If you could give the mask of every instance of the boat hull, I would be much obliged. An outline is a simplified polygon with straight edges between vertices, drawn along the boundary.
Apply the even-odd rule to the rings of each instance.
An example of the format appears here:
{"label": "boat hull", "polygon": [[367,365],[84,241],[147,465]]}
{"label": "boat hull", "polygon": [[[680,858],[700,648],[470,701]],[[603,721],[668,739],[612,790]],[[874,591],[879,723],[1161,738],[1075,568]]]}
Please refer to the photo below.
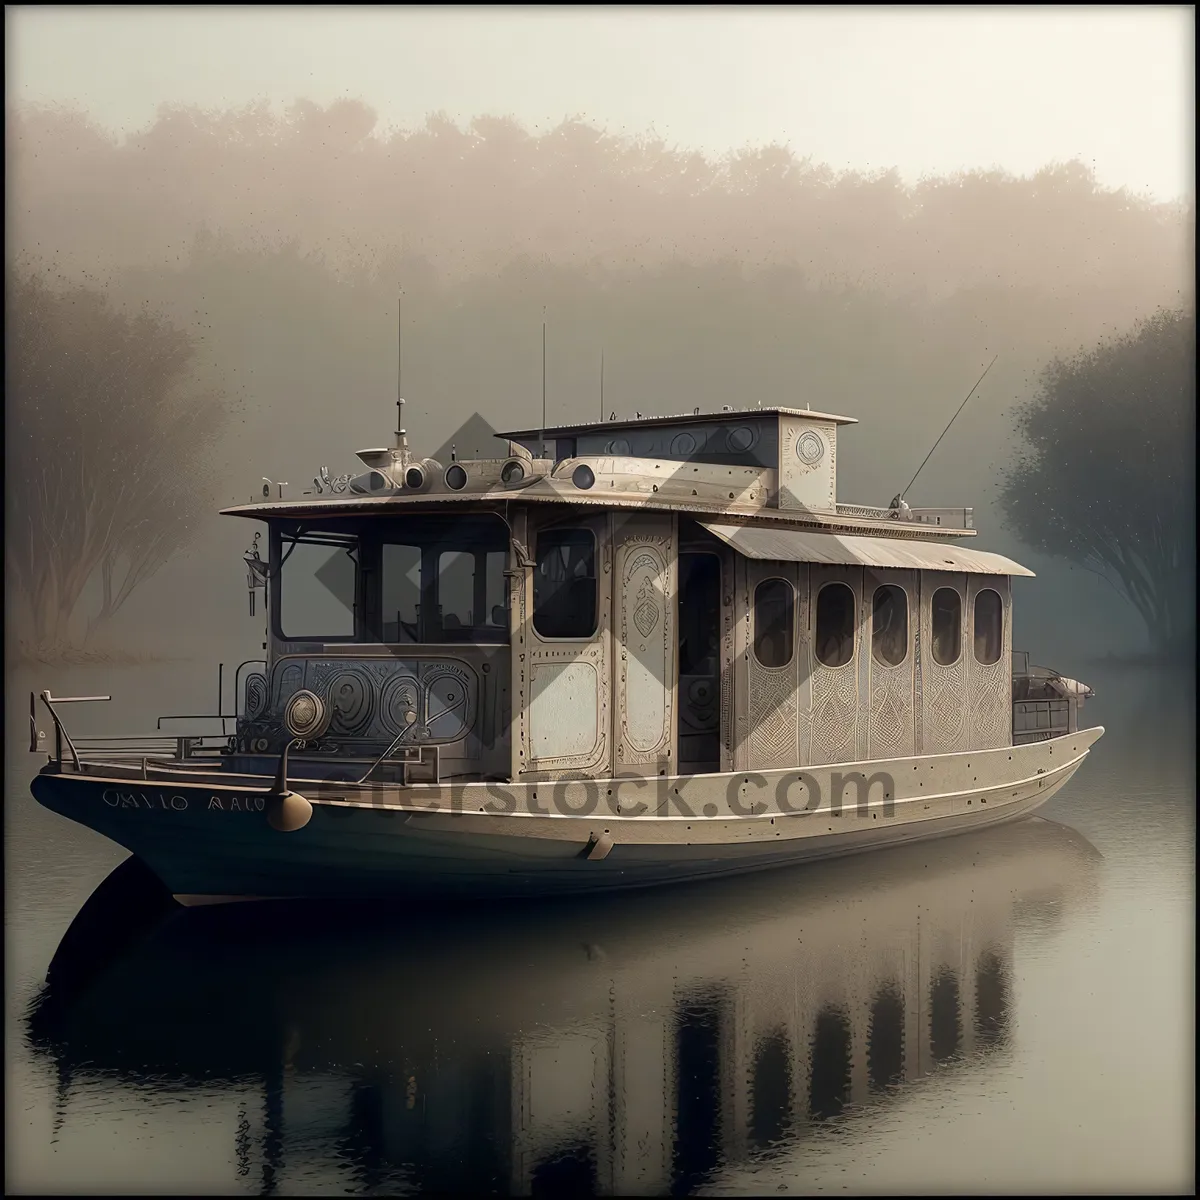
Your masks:
{"label": "boat hull", "polygon": [[[312,817],[302,828],[283,833],[270,825],[268,789],[163,772],[143,778],[46,770],[34,779],[32,793],[42,805],[102,834],[136,854],[177,897],[198,901],[285,897],[356,899],[434,894],[521,896],[588,893],[646,887],[750,872],[948,835],[1021,818],[1037,810],[1071,778],[1103,730],[1096,728],[1028,746],[792,771],[650,780],[575,781],[561,785],[608,801],[583,814],[577,796],[546,812],[547,783],[502,787],[513,811],[498,812],[477,801],[498,795],[495,784],[463,789],[414,788],[364,795],[337,794],[337,784],[296,784],[312,801]],[[842,780],[857,775],[888,783],[844,807]],[[804,779],[817,804],[782,803]],[[631,816],[627,799],[648,789],[660,797]]]}

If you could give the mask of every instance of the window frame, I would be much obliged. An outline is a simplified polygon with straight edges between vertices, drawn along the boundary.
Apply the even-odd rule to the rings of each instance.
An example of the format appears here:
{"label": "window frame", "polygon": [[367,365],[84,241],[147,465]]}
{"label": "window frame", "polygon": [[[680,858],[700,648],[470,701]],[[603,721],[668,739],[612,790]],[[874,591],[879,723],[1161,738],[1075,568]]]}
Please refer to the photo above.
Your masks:
{"label": "window frame", "polygon": [[[271,522],[269,533],[269,570],[268,575],[270,626],[272,634],[277,641],[288,643],[326,644],[357,644],[363,631],[364,571],[363,565],[365,541],[363,530],[356,525],[342,530],[337,528],[313,529],[305,527],[297,537],[285,532],[284,522]],[[334,635],[314,634],[302,635],[285,633],[283,626],[283,570],[286,565],[286,559],[296,545],[304,543],[305,535],[354,538],[355,543],[354,553],[355,579],[352,615],[353,631],[347,635]],[[290,544],[288,550],[284,550],[285,535]],[[309,545],[322,544],[316,541],[308,541]]]}
{"label": "window frame", "polygon": [[[963,623],[964,611],[963,596],[957,587],[944,584],[935,588],[930,595],[930,658],[935,666],[945,669],[951,668],[962,661],[964,650]],[[957,631],[958,646],[955,657],[945,662],[939,660],[936,653],[937,641],[934,625],[935,615],[934,602],[941,591],[947,591],[955,596],[958,608]]]}
{"label": "window frame", "polygon": [[[795,633],[797,592],[792,582],[783,576],[773,575],[763,577],[756,583],[751,603],[752,616],[751,639],[750,648],[756,663],[765,670],[782,670],[790,667],[795,658],[796,648],[796,638]],[[759,653],[760,626],[759,615],[759,595],[763,588],[770,584],[782,584],[790,597],[790,603],[785,607],[791,618],[787,633],[787,657],[781,662],[772,664],[764,662]]]}
{"label": "window frame", "polygon": [[[911,651],[911,629],[909,597],[907,589],[897,583],[880,583],[874,588],[871,598],[871,651],[872,661],[882,668],[893,669],[902,667],[908,662]],[[876,599],[879,593],[886,590],[899,592],[903,600],[904,640],[904,649],[902,657],[894,663],[886,661],[878,654],[876,636]]]}
{"label": "window frame", "polygon": [[[852,586],[843,580],[831,579],[821,584],[813,600],[813,656],[816,664],[825,670],[844,670],[854,665],[858,651],[858,624],[857,603],[858,599]],[[851,601],[850,638],[850,654],[845,662],[835,665],[827,664],[820,656],[819,626],[821,594],[831,587],[842,587],[850,594]]]}
{"label": "window frame", "polygon": [[[981,587],[975,594],[972,604],[972,655],[977,665],[992,668],[1004,658],[1004,636],[1005,614],[1004,599],[998,589],[991,587]],[[996,657],[988,662],[978,656],[977,630],[978,622],[978,606],[981,597],[989,593],[996,597],[997,609],[997,622],[996,626],[997,638]]]}
{"label": "window frame", "polygon": [[[529,627],[533,634],[543,643],[576,643],[593,641],[600,632],[602,620],[600,582],[600,543],[595,530],[585,523],[546,526],[537,530],[534,537],[533,560],[533,576],[529,601]],[[588,634],[575,634],[564,636],[543,634],[537,627],[537,579],[541,561],[542,540],[545,536],[566,533],[585,533],[590,541],[594,603],[593,608],[594,617],[591,630]]]}
{"label": "window frame", "polygon": [[[503,553],[507,575],[511,551],[511,531],[503,518],[486,514],[455,519],[446,514],[445,536],[428,536],[424,529],[411,537],[404,536],[405,526],[389,515],[358,518],[332,514],[326,518],[274,519],[269,522],[269,570],[267,603],[270,635],[278,643],[402,646],[406,651],[422,646],[496,646],[512,644],[510,592],[506,586],[502,597],[509,624],[472,626],[468,636],[445,642],[439,622],[430,622],[426,608],[437,599],[437,565],[443,552],[457,550],[475,555],[477,565],[493,553]],[[302,530],[301,541],[306,536],[355,539],[355,566],[354,632],[350,635],[288,636],[282,626],[281,559],[285,537],[290,541],[295,530]],[[420,555],[418,634],[416,642],[381,642],[383,631],[384,547],[388,545],[415,547]],[[462,540],[462,521],[471,522],[471,532]]]}

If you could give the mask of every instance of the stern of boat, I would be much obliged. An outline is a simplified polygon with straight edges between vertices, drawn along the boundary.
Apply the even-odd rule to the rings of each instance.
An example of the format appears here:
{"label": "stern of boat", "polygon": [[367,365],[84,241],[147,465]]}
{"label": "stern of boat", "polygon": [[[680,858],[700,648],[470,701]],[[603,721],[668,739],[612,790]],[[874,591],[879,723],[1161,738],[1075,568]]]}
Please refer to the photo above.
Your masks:
{"label": "stern of boat", "polygon": [[1051,668],[1030,664],[1028,651],[1014,651],[1012,677],[1013,714],[1012,735],[1015,746],[1048,740],[1080,731],[1079,721],[1085,701],[1096,696],[1092,688]]}

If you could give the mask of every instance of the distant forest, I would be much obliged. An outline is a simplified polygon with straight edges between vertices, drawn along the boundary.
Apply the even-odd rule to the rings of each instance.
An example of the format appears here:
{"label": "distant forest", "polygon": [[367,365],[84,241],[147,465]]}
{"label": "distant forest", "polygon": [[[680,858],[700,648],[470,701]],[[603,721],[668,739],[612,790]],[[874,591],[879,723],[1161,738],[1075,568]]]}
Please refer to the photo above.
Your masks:
{"label": "distant forest", "polygon": [[[61,292],[81,287],[100,292],[116,310],[168,322],[190,339],[188,390],[229,399],[205,443],[218,467],[204,477],[212,506],[248,499],[266,476],[304,486],[321,465],[350,470],[355,449],[387,440],[396,389],[397,297],[403,296],[403,381],[413,442],[430,453],[476,411],[497,428],[536,421],[541,407],[541,321],[548,323],[547,392],[551,419],[586,419],[600,412],[598,359],[605,354],[604,408],[628,415],[734,404],[803,404],[860,418],[839,455],[840,500],[884,504],[904,485],[992,355],[998,363],[908,496],[913,504],[974,504],[983,546],[1022,556],[1022,543],[1005,527],[998,499],[1004,470],[1017,454],[1013,415],[1036,394],[1047,363],[1128,331],[1159,310],[1193,306],[1194,207],[1154,204],[1099,185],[1083,163],[1050,164],[1030,178],[980,170],[906,186],[895,173],[839,173],[776,145],[708,157],[650,138],[618,137],[577,120],[534,133],[509,120],[481,116],[464,129],[436,115],[418,130],[380,131],[368,105],[348,100],[325,108],[303,101],[280,115],[263,106],[221,113],[165,107],[151,128],[119,138],[68,109],[7,110],[10,266]],[[167,589],[201,590],[212,623],[245,621],[233,544],[249,539],[249,525],[199,516],[191,558],[143,589],[161,605]],[[1114,610],[1111,640],[1138,639],[1136,614]],[[1062,595],[1093,596],[1095,577],[1068,582]]]}

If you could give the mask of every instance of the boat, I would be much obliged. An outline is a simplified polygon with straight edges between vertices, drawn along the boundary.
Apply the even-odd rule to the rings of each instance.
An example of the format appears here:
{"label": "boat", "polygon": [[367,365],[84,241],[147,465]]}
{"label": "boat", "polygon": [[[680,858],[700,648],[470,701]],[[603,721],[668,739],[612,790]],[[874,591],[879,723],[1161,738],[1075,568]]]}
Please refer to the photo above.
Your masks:
{"label": "boat", "polygon": [[264,656],[233,671],[234,712],[224,710],[224,664],[218,667],[220,733],[155,734],[83,739],[67,732],[63,705],[111,697],[30,696],[31,746],[48,754],[31,790],[41,804],[120,843],[186,902],[299,897],[335,899],[434,892],[504,896],[599,892],[729,875],[956,833],[1024,817],[1040,807],[1076,773],[1103,729],[1079,727],[1089,688],[1012,653],[1012,578],[1034,574],[1008,557],[975,550],[972,509],[850,505],[837,501],[838,442],[856,420],[805,408],[755,406],[499,433],[495,457],[421,457],[410,448],[400,400],[393,444],[357,452],[363,470],[334,477],[324,467],[300,496],[265,479],[261,496],[222,512],[262,524],[244,558],[251,616],[264,594]]}
{"label": "boat", "polygon": [[1095,898],[1104,859],[1077,831],[1037,816],[999,828],[850,859],[658,891],[652,921],[639,893],[552,905],[436,906],[406,922],[387,904],[271,903],[172,910],[78,983],[74,957],[124,930],[147,888],[124,886],[125,863],[105,881],[73,924],[24,1020],[29,1044],[56,1081],[61,1138],[113,1108],[133,1121],[152,1110],[163,1138],[197,1122],[193,1104],[226,1142],[194,1189],[226,1191],[234,1176],[331,1191],[538,1195],[563,1172],[558,1194],[681,1195],[724,1181],[761,1195],[764,1163],[787,1164],[802,1145],[826,1130],[861,1136],[873,1110],[896,1120],[923,1080],[987,1082],[1011,1056],[1021,1017],[1020,967]]}

